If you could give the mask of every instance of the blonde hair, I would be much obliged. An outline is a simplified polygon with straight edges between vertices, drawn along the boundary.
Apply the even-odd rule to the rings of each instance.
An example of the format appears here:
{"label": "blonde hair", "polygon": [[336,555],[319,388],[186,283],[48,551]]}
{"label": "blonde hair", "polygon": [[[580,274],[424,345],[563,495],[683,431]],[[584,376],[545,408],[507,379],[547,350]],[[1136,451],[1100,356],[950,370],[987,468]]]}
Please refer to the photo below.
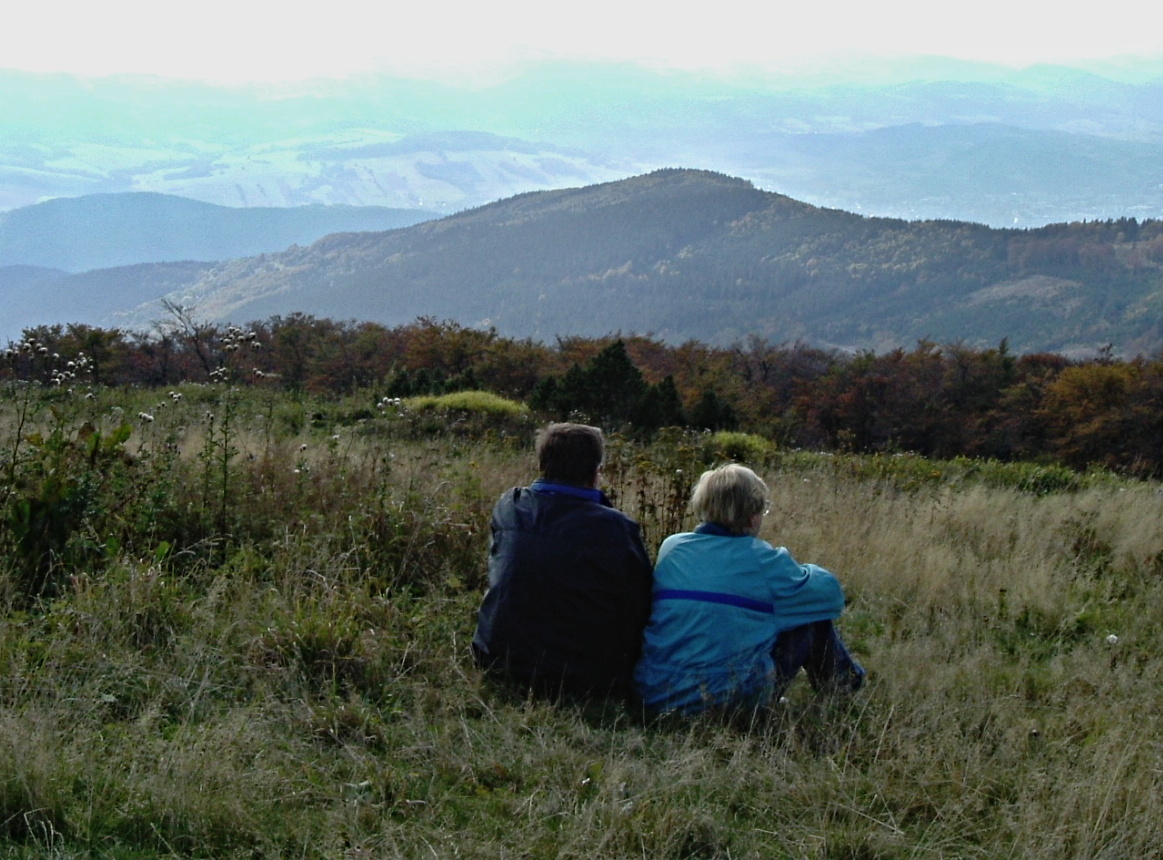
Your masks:
{"label": "blonde hair", "polygon": [[728,529],[737,534],[744,534],[750,531],[753,518],[758,514],[764,513],[767,506],[768,486],[749,468],[732,463],[704,472],[699,479],[693,491],[690,505],[692,510],[701,520],[714,523]]}

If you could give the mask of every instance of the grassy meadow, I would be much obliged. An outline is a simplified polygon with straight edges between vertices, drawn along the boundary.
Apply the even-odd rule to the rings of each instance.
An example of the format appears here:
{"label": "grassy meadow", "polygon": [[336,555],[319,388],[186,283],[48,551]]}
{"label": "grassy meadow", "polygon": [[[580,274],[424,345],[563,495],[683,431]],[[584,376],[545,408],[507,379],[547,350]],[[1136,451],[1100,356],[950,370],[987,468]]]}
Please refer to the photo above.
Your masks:
{"label": "grassy meadow", "polygon": [[1157,486],[1042,466],[780,452],[756,437],[666,432],[649,444],[611,437],[605,489],[644,526],[648,547],[691,523],[684,502],[697,472],[727,456],[739,457],[768,479],[773,505],[762,536],[838,573],[851,601],[840,628],[870,673],[869,686],[851,701],[818,700],[801,679],[772,711],[747,718],[648,721],[620,706],[550,705],[483,681],[468,648],[483,587],[489,511],[502,490],[531,480],[534,419],[523,409],[402,403],[365,396],[332,402],[216,385],[185,385],[171,392],[5,390],[0,410],[0,855],[20,858],[846,858],[1123,858],[1163,856],[1163,498]]}

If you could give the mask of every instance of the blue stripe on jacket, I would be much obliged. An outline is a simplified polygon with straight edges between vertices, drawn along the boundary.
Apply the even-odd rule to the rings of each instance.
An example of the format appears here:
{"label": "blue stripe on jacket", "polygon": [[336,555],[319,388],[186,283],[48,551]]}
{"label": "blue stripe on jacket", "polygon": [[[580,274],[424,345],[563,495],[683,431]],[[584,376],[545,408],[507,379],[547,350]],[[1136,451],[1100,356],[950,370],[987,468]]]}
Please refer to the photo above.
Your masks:
{"label": "blue stripe on jacket", "polygon": [[678,600],[692,600],[727,605],[751,610],[768,614],[774,614],[775,609],[774,604],[737,595],[719,592],[681,589],[664,589],[655,592],[653,596],[654,601],[671,599]]}

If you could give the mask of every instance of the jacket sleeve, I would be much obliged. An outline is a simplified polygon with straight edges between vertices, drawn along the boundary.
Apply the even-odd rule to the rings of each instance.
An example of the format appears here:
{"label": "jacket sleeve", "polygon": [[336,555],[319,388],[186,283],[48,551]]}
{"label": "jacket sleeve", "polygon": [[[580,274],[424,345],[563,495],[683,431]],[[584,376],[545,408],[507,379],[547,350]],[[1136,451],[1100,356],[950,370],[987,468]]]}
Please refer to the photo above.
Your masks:
{"label": "jacket sleeve", "polygon": [[843,610],[845,600],[843,590],[837,578],[827,570],[814,564],[798,564],[786,549],[768,547],[766,551],[762,551],[765,558],[763,566],[769,573],[779,629],[788,629],[810,623],[838,618]]}

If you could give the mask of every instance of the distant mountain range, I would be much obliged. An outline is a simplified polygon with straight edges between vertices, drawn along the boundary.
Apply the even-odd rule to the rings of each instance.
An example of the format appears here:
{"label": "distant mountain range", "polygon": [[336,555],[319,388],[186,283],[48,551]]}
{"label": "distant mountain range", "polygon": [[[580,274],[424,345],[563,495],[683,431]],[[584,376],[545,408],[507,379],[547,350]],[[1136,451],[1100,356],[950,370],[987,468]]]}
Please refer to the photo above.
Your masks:
{"label": "distant mountain range", "polygon": [[453,213],[519,193],[601,183],[672,166],[712,169],[807,202],[867,214],[918,219],[947,218],[1003,226],[1038,226],[1056,221],[1163,216],[1163,70],[1120,79],[1072,69],[1045,66],[1021,69],[928,59],[839,78],[714,77],[652,71],[628,65],[541,62],[510,78],[469,89],[382,76],[275,87],[221,87],[137,77],[87,79],[0,70],[0,209],[17,208],[49,198],[149,190],[232,207],[295,207],[313,204],[372,205]]}
{"label": "distant mountain range", "polygon": [[308,244],[332,232],[379,231],[409,226],[434,215],[420,210],[405,210],[380,207],[323,206],[232,208],[157,193],[125,193],[63,198],[0,213],[0,266],[48,267],[73,272],[154,262],[215,261],[285,249],[292,244]]}
{"label": "distant mountain range", "polygon": [[[44,319],[146,330],[165,315],[154,298],[162,294],[206,321],[243,322],[300,312],[323,317],[405,324],[422,315],[495,328],[504,335],[550,340],[557,336],[648,332],[675,344],[690,339],[726,345],[755,335],[778,343],[798,340],[850,350],[912,347],[920,339],[991,347],[1006,338],[1013,350],[1090,354],[1110,343],[1118,353],[1146,353],[1163,346],[1163,222],[1126,219],[1017,230],[950,221],[908,221],[870,217],[814,206],[756,188],[746,180],[704,171],[668,169],[618,182],[517,196],[448,217],[389,232],[334,234],[306,247],[217,263],[128,267],[71,276],[41,272],[39,281],[24,271],[25,292],[35,291]],[[77,317],[93,296],[119,297],[119,311]]]}
{"label": "distant mountain range", "polygon": [[0,213],[0,338],[16,338],[24,328],[50,321],[99,322],[116,311],[155,299],[199,279],[217,261],[288,249],[336,232],[379,231],[411,225],[433,216],[422,210],[379,207],[323,206],[232,208],[157,193],[125,193],[63,198]]}

